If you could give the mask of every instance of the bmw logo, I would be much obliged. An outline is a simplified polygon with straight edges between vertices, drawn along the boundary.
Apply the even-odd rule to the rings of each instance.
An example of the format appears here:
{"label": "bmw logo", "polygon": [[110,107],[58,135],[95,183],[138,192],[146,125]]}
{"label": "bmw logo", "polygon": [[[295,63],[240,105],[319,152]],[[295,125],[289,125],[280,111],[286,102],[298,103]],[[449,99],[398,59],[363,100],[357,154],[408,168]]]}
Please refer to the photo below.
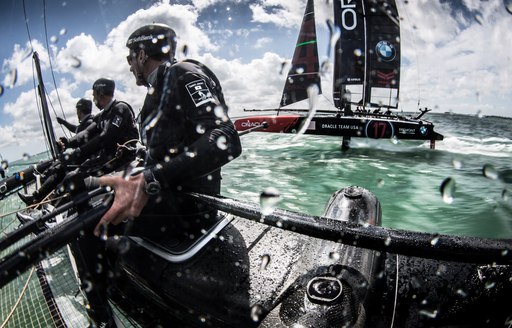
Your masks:
{"label": "bmw logo", "polygon": [[422,125],[419,129],[420,134],[425,135],[427,134],[427,127],[423,126]]}
{"label": "bmw logo", "polygon": [[375,49],[377,54],[382,60],[387,61],[391,61],[395,58],[396,54],[396,52],[395,48],[393,44],[387,41],[379,41],[377,44]]}

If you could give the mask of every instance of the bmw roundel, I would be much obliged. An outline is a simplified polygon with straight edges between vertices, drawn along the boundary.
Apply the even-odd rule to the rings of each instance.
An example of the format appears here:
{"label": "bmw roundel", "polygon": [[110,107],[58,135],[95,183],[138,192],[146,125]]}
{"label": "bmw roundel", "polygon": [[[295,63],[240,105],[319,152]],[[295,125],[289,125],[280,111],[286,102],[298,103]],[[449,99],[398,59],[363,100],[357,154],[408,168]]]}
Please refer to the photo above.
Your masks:
{"label": "bmw roundel", "polygon": [[377,54],[382,60],[387,61],[391,61],[395,58],[396,54],[396,50],[393,44],[387,41],[379,41],[377,44],[375,49]]}
{"label": "bmw roundel", "polygon": [[422,135],[426,135],[428,131],[427,127],[423,126],[422,125],[419,129],[419,130]]}

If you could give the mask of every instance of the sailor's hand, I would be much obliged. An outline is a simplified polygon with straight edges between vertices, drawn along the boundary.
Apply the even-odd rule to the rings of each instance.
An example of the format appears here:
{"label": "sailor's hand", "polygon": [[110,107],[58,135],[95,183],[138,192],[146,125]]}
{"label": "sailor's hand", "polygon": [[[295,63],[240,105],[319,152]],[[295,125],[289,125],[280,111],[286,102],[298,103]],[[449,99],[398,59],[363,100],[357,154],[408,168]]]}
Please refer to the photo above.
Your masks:
{"label": "sailor's hand", "polygon": [[57,116],[56,119],[59,124],[62,124],[66,121],[62,118]]}
{"label": "sailor's hand", "polygon": [[114,201],[111,207],[103,216],[98,224],[95,228],[94,233],[98,237],[102,230],[102,225],[105,229],[109,223],[116,225],[127,219],[132,219],[140,215],[141,212],[148,200],[148,196],[144,191],[144,174],[140,174],[135,176],[129,176],[126,178],[119,176],[104,176],[99,178],[99,184],[102,186],[109,186],[114,189],[115,193]]}

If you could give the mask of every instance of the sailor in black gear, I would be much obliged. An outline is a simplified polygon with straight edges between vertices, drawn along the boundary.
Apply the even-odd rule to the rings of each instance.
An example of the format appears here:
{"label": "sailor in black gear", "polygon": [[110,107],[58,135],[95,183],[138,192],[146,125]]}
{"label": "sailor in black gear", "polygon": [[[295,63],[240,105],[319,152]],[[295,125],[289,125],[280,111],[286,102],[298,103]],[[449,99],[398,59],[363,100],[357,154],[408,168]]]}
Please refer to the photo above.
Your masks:
{"label": "sailor in black gear", "polygon": [[73,148],[72,152],[61,154],[59,159],[54,162],[43,174],[44,181],[40,188],[30,195],[19,193],[20,198],[27,204],[37,203],[57,187],[68,171],[79,166],[84,175],[102,175],[118,169],[134,160],[135,154],[129,151],[118,151],[118,146],[138,142],[138,133],[134,118],[133,110],[129,104],[114,99],[115,82],[110,79],[100,78],[93,85],[93,91],[94,103],[101,111],[88,126],[70,139],[60,138],[59,143],[62,149]]}
{"label": "sailor in black gear", "polygon": [[[99,236],[101,230],[108,229],[108,235],[125,233],[124,229],[130,225],[129,234],[144,237],[156,242],[168,240],[175,238],[189,243],[201,235],[201,230],[213,226],[217,219],[216,211],[203,203],[189,200],[183,192],[196,192],[215,195],[221,192],[221,167],[240,155],[241,151],[240,139],[228,115],[220,83],[216,76],[204,65],[192,60],[177,62],[174,58],[176,47],[176,34],[169,26],[161,24],[151,24],[140,28],[130,35],[126,45],[129,49],[128,62],[138,84],[149,88],[140,116],[140,128],[141,138],[147,149],[143,173],[125,178],[117,176],[103,176],[98,179],[98,184],[112,186],[115,191],[114,203],[95,228],[95,235]],[[88,269],[79,273],[92,281],[95,288],[87,293],[93,319],[97,322],[105,322],[105,315],[109,310],[106,287],[105,274],[99,276],[93,271],[98,265],[98,258],[105,259],[105,254],[98,256],[99,245],[93,248],[91,243],[82,249],[90,251]],[[129,225],[118,225],[126,219],[136,217]],[[95,238],[97,245],[103,243],[103,239]]]}
{"label": "sailor in black gear", "polygon": [[82,131],[93,122],[93,117],[91,113],[92,111],[92,101],[88,99],[82,98],[76,104],[77,117],[79,122],[78,126],[73,124],[60,117],[56,118],[58,123],[64,125],[69,131],[74,133],[78,133]]}

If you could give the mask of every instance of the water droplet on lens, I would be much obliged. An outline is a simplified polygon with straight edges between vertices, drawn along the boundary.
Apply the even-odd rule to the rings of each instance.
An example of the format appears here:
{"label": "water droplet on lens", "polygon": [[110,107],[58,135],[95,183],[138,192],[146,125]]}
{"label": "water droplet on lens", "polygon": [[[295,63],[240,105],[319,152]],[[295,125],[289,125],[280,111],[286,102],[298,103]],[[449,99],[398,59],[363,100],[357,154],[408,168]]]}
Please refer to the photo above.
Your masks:
{"label": "water droplet on lens", "polygon": [[381,178],[377,180],[377,187],[383,187],[385,183],[384,179]]}
{"label": "water droplet on lens", "polygon": [[24,161],[28,161],[30,159],[30,155],[28,153],[24,153],[23,155],[23,159]]}
{"label": "water droplet on lens", "polygon": [[420,310],[419,313],[421,315],[423,315],[433,319],[437,317],[437,310],[431,311],[424,310]]}
{"label": "water droplet on lens", "polygon": [[203,134],[205,133],[205,129],[202,125],[198,124],[196,127],[196,132],[199,134]]}
{"label": "water droplet on lens", "polygon": [[18,72],[16,68],[12,68],[14,69],[11,69],[8,76],[9,83],[8,87],[12,89],[16,84],[17,80],[17,74]]}
{"label": "water droplet on lens", "polygon": [[430,241],[430,243],[433,247],[434,246],[438,243],[439,239],[439,237],[436,237],[434,238]]}
{"label": "water droplet on lens", "polygon": [[486,289],[490,289],[494,288],[496,284],[494,283],[496,282],[489,281],[487,282],[486,282],[484,286]]}
{"label": "water droplet on lens", "polygon": [[461,160],[454,158],[452,161],[452,163],[454,167],[456,170],[460,170],[463,166],[463,164]]}
{"label": "water droplet on lens", "polygon": [[0,95],[1,97],[4,93],[4,88],[0,83]]}
{"label": "water droplet on lens", "polygon": [[390,237],[387,237],[384,242],[385,246],[389,246],[390,245],[392,240],[391,239]]}
{"label": "water droplet on lens", "polygon": [[80,68],[81,66],[81,61],[78,57],[74,56],[71,56],[72,61],[71,62],[71,66],[74,68]]}
{"label": "water droplet on lens", "polygon": [[482,174],[486,177],[492,180],[497,180],[498,178],[498,173],[494,166],[490,164],[485,164],[482,169]]}
{"label": "water droplet on lens", "polygon": [[440,191],[442,196],[443,201],[448,204],[452,204],[454,200],[454,196],[456,188],[456,184],[454,179],[450,177],[447,177],[442,183],[440,187]]}
{"label": "water droplet on lens", "polygon": [[270,256],[267,254],[265,254],[261,256],[260,271],[262,271],[266,270],[268,265],[270,262]]}
{"label": "water droplet on lens", "polygon": [[171,46],[170,45],[166,45],[161,48],[161,52],[165,54],[169,53],[171,49]]}
{"label": "water droplet on lens", "polygon": [[261,321],[261,317],[263,313],[263,308],[258,304],[256,304],[251,307],[251,311],[250,315],[252,320],[255,322],[259,322]]}
{"label": "water droplet on lens", "polygon": [[68,31],[64,28],[62,28],[59,33],[61,36],[65,35],[67,32]]}
{"label": "water droplet on lens", "polygon": [[56,36],[51,36],[50,38],[50,42],[53,43],[57,43],[58,41],[58,37]]}
{"label": "water droplet on lens", "polygon": [[510,14],[512,14],[512,0],[505,0],[503,1],[507,12]]}
{"label": "water droplet on lens", "polygon": [[280,194],[278,190],[272,187],[269,187],[264,190],[260,195],[260,205],[261,211],[263,216],[269,215],[274,211],[275,207],[280,201]]}
{"label": "water droplet on lens", "polygon": [[504,189],[501,194],[502,198],[504,201],[508,201],[511,197],[511,193],[506,189]]}
{"label": "water droplet on lens", "polygon": [[337,261],[339,260],[341,256],[340,255],[338,252],[330,252],[329,254],[329,258],[332,260]]}
{"label": "water droplet on lens", "polygon": [[460,289],[459,288],[456,292],[457,294],[464,298],[468,295],[467,294],[464,290]]}
{"label": "water droplet on lens", "polygon": [[220,136],[217,140],[216,144],[218,148],[222,150],[226,150],[228,148],[227,144],[227,140],[225,136]]}

